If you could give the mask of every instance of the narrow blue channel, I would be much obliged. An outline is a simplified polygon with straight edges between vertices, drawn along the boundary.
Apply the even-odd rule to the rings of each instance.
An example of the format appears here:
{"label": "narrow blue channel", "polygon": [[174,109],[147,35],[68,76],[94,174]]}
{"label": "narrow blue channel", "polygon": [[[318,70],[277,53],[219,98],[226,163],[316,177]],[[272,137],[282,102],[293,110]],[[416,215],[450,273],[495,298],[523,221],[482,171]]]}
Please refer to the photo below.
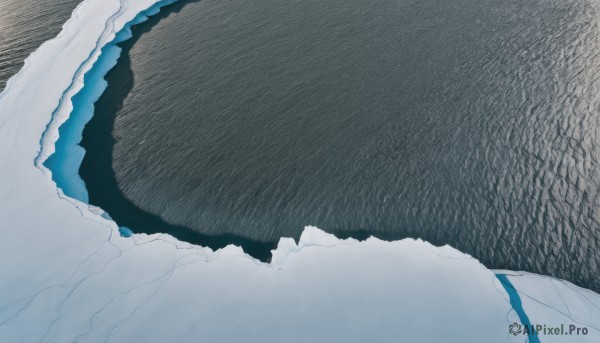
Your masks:
{"label": "narrow blue channel", "polygon": [[[511,305],[517,314],[522,324],[531,327],[531,323],[527,315],[522,306],[522,302],[520,297],[516,289],[505,274],[496,274],[496,276],[500,281],[507,292],[508,293]],[[541,343],[537,334],[532,334],[527,336],[530,343]]]}
{"label": "narrow blue channel", "polygon": [[98,59],[91,68],[84,76],[84,86],[72,99],[73,109],[68,119],[59,129],[59,138],[55,145],[55,152],[43,164],[51,171],[53,179],[66,196],[88,203],[89,198],[86,186],[79,174],[79,169],[86,151],[80,145],[82,138],[82,133],[85,126],[91,119],[94,114],[94,104],[106,89],[107,85],[104,76],[116,65],[122,49],[117,44],[131,38],[131,26],[138,24],[148,19],[148,17],[159,12],[161,7],[176,1],[177,0],[166,0],[158,2],[146,10],[141,12],[120,31],[116,35],[114,40],[104,46]]}

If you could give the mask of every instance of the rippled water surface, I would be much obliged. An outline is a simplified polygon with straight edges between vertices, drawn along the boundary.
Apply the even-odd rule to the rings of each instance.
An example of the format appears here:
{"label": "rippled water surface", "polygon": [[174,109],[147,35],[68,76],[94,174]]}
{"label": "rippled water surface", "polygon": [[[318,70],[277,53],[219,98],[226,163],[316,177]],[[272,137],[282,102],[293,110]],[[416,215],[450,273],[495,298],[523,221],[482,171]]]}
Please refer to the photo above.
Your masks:
{"label": "rippled water surface", "polygon": [[220,236],[221,242],[248,242],[247,249],[260,256],[282,236],[298,237],[306,224],[343,236],[395,238],[419,237],[439,245],[449,244],[476,257],[489,267],[522,270],[558,276],[600,291],[600,170],[599,166],[600,74],[600,14],[598,1],[396,0],[204,0],[179,3],[134,30],[135,39],[125,44],[124,57],[108,77],[109,88],[97,106],[96,115],[84,132],[84,147],[89,151],[80,171],[89,188],[91,202],[106,209],[117,222],[139,232],[169,232],[196,243]]}
{"label": "rippled water surface", "polygon": [[63,24],[70,18],[72,11],[82,0],[0,0],[0,92],[4,89],[8,79],[19,71],[23,64],[25,58],[45,41],[54,37],[59,33]]}

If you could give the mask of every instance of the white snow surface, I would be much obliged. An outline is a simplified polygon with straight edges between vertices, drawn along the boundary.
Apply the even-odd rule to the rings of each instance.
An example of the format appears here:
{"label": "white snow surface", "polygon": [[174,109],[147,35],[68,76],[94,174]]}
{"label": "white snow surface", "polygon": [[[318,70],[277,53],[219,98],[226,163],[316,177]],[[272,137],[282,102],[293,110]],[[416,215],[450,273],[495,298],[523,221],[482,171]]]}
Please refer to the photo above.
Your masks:
{"label": "white snow surface", "polygon": [[[410,239],[388,242],[372,238],[365,241],[341,240],[314,227],[307,227],[298,243],[290,239],[281,239],[270,264],[258,262],[233,245],[217,251],[179,241],[167,235],[135,235],[130,238],[119,237],[117,225],[96,208],[64,196],[41,163],[53,150],[59,127],[71,111],[70,98],[83,86],[83,76],[97,58],[101,47],[138,14],[154,5],[157,0],[85,0],[78,6],[58,37],[45,43],[27,59],[23,69],[9,81],[0,102],[0,342],[372,342],[525,342],[525,337],[508,335],[508,324],[518,320],[506,292],[493,273],[474,259],[448,246],[436,247],[426,242]],[[532,322],[543,320],[577,320],[598,328],[600,296],[562,281],[539,276],[516,274],[509,279],[526,295],[522,302]],[[594,328],[587,337],[600,341],[598,330]]]}

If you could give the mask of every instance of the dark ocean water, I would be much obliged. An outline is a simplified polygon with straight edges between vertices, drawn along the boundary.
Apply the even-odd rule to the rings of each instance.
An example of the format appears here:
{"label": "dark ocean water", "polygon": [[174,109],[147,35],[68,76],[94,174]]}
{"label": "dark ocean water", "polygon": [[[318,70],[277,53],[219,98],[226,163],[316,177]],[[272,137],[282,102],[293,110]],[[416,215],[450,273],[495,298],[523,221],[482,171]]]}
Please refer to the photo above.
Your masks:
{"label": "dark ocean water", "polygon": [[118,223],[138,232],[169,232],[182,239],[217,247],[229,243],[241,244],[254,255],[264,258],[280,237],[298,237],[306,224],[343,236],[364,237],[372,235],[387,239],[420,237],[437,245],[449,244],[477,258],[488,267],[528,271],[556,276],[599,291],[600,287],[600,145],[600,51],[599,2],[582,0],[540,1],[457,0],[453,1],[411,0],[254,0],[182,1],[134,29],[134,39],[123,44],[124,54],[116,68],[108,75],[109,87],[98,103],[95,116],[84,131],[83,147],[88,151],[80,171],[88,187],[91,203],[104,208]]}
{"label": "dark ocean water", "polygon": [[70,17],[72,12],[82,0],[0,0],[0,93],[4,88],[8,79],[19,71],[26,57],[38,48],[43,42],[56,36],[61,30],[63,25]]}

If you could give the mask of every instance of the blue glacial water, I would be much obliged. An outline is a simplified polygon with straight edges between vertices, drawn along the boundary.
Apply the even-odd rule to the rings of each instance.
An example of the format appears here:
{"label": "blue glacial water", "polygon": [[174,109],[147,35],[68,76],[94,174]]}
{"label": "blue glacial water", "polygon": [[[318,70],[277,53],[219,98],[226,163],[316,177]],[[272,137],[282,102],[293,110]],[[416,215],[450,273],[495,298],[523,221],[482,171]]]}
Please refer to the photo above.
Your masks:
{"label": "blue glacial water", "polygon": [[148,16],[158,13],[161,7],[174,1],[168,0],[158,3],[137,16],[120,31],[116,34],[114,40],[102,47],[100,56],[93,66],[84,76],[85,87],[72,98],[73,109],[69,118],[59,129],[59,138],[55,145],[55,152],[43,164],[52,171],[54,180],[66,195],[84,202],[89,203],[87,188],[78,171],[86,151],[79,145],[82,139],[83,128],[94,115],[94,104],[106,89],[107,85],[104,77],[116,64],[121,53],[121,48],[117,45],[131,37],[131,26],[139,24],[147,20]]}

